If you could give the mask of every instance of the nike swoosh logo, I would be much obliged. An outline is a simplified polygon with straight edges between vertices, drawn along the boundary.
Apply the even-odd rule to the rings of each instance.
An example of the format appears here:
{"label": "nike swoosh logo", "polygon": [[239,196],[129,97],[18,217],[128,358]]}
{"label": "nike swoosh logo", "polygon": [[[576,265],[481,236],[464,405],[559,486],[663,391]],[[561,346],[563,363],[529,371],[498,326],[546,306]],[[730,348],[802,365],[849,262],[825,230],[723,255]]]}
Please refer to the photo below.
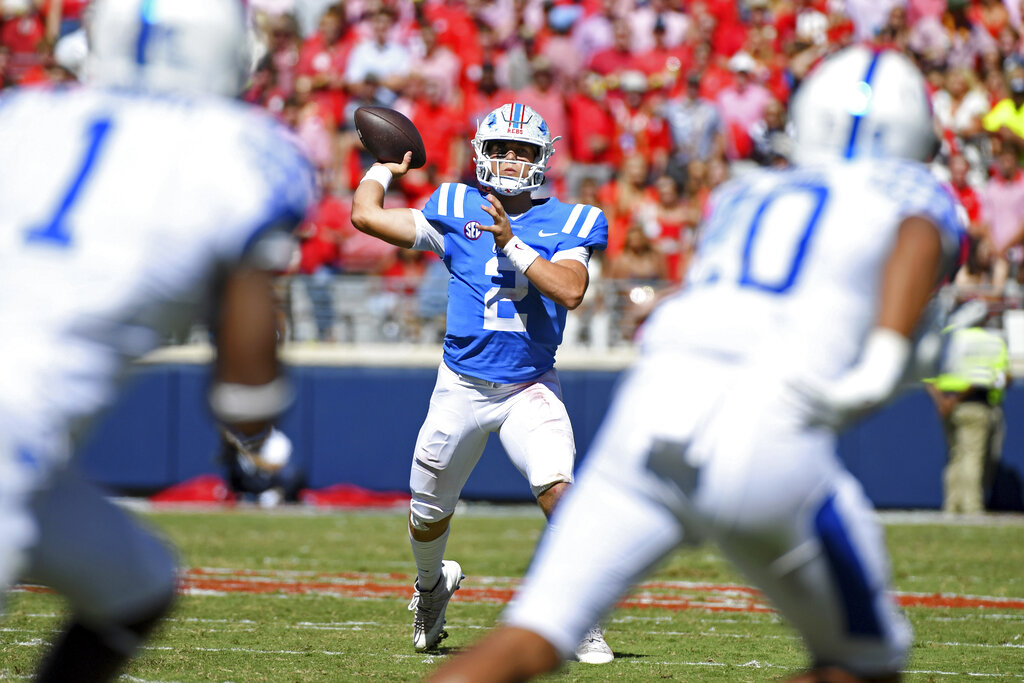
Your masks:
{"label": "nike swoosh logo", "polygon": [[560,233],[558,231],[549,233],[547,233],[543,231],[539,231],[537,236],[543,237],[547,237],[557,235]]}

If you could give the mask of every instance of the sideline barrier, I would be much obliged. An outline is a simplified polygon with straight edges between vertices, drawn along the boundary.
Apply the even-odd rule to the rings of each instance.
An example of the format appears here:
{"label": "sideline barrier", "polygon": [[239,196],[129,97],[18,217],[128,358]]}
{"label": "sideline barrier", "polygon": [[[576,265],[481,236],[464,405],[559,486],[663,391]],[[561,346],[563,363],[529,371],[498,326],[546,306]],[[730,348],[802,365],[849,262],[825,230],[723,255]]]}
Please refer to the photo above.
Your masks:
{"label": "sideline barrier", "polygon": [[[318,488],[344,482],[375,490],[407,490],[412,447],[426,410],[440,360],[439,347],[403,346],[348,347],[333,345],[290,345],[282,352],[297,391],[297,402],[281,421],[305,469],[309,487]],[[162,349],[141,363],[121,400],[99,421],[83,448],[80,461],[88,479],[124,493],[153,491],[204,473],[217,473],[218,436],[204,403],[211,351],[203,345]],[[913,390],[841,435],[839,455],[863,484],[868,495],[879,508],[937,508],[941,506],[941,472],[946,458],[941,423],[925,390]],[[629,349],[610,353],[560,353],[558,363],[566,406],[573,422],[580,459],[584,457],[605,412],[620,373],[633,356]],[[1011,386],[1006,399],[1007,435],[993,495],[994,509],[1024,510],[1024,391],[1024,387]],[[466,498],[505,501],[530,500],[528,485],[506,458],[496,437],[491,438],[463,493]]]}

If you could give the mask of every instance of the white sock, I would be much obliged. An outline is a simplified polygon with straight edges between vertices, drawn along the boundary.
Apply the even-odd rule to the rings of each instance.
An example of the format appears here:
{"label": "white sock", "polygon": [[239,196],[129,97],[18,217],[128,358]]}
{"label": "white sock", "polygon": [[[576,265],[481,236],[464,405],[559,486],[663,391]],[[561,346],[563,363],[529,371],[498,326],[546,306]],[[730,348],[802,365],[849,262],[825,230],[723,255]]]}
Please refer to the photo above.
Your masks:
{"label": "white sock", "polygon": [[419,590],[427,593],[436,586],[441,576],[442,562],[446,545],[450,530],[450,525],[442,535],[432,541],[418,541],[410,535],[410,541],[417,568],[417,579]]}

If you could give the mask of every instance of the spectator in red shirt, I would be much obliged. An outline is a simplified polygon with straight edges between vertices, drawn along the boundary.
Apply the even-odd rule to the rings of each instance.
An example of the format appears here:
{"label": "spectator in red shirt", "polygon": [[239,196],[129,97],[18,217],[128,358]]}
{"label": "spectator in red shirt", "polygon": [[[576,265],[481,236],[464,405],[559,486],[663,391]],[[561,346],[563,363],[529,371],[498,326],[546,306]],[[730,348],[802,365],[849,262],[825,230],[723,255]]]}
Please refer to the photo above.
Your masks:
{"label": "spectator in red shirt", "polygon": [[420,132],[426,151],[426,164],[438,176],[438,182],[449,182],[457,180],[468,159],[466,139],[467,131],[459,112],[458,108],[445,102],[443,98],[441,86],[434,80],[416,73],[410,80],[409,95],[413,102],[410,119]]}
{"label": "spectator in red shirt", "polygon": [[641,155],[635,154],[623,160],[619,167],[619,172],[615,178],[601,188],[598,193],[599,203],[605,212],[609,224],[606,256],[610,261],[620,252],[625,241],[626,233],[634,221],[636,211],[642,204],[645,198],[653,197],[653,193],[648,184],[648,176],[649,170],[647,160]]}
{"label": "spectator in red shirt", "polygon": [[671,88],[679,78],[691,68],[693,61],[692,48],[687,42],[672,46],[666,40],[667,30],[666,25],[659,21],[654,24],[652,36],[654,41],[649,50],[638,52],[634,60],[635,67],[646,74],[651,82],[659,86]]}
{"label": "spectator in red shirt", "polygon": [[349,220],[350,210],[346,203],[338,197],[325,193],[320,202],[294,233],[299,240],[299,260],[293,271],[300,274],[311,275],[323,269],[335,272],[339,269],[339,247],[342,241],[342,233],[345,223]]}
{"label": "spectator in red shirt", "polygon": [[674,282],[681,282],[695,244],[695,232],[700,216],[693,203],[689,202],[683,197],[676,180],[671,175],[663,174],[654,181],[654,196],[645,198],[645,202],[638,212],[639,220],[652,243],[666,256],[666,278]]}
{"label": "spectator in red shirt", "polygon": [[495,109],[504,104],[515,100],[516,94],[508,89],[500,87],[497,78],[494,63],[486,62],[480,66],[479,79],[464,92],[463,112],[463,120],[470,129],[475,131],[478,121]]}
{"label": "spectator in red shirt", "polygon": [[967,15],[973,25],[982,27],[993,37],[997,37],[1002,29],[1009,24],[1010,18],[1008,11],[1000,0],[974,0],[967,10]]}
{"label": "spectator in red shirt", "polygon": [[40,43],[45,39],[45,32],[43,18],[38,9],[31,0],[22,0],[22,2],[4,2],[2,28],[0,28],[0,42],[15,56],[35,56]]}
{"label": "spectator in red shirt", "polygon": [[272,56],[266,55],[258,61],[251,77],[249,86],[241,98],[245,101],[264,108],[280,117],[284,112],[285,104],[289,98],[288,93],[278,85],[276,68]]}
{"label": "spectator in red shirt", "polygon": [[40,49],[45,47],[45,31],[42,16],[31,0],[22,0],[22,2],[3,2],[3,22],[0,28],[0,44],[7,50],[7,76],[12,82],[19,83],[26,79],[37,80],[41,74],[41,58]]}
{"label": "spectator in red shirt", "polygon": [[300,49],[297,70],[296,88],[298,92],[309,95],[320,107],[326,115],[332,129],[343,119],[346,98],[344,87],[344,74],[346,61],[354,39],[354,34],[348,25],[343,5],[339,3],[328,7],[321,17],[319,30],[304,41]]}
{"label": "spectator in red shirt", "polygon": [[443,0],[439,2],[415,2],[416,10],[420,14],[421,23],[429,23],[437,29],[439,44],[445,46],[467,64],[481,64],[484,60],[478,26],[474,18],[461,0]]}
{"label": "spectator in red shirt", "polygon": [[[544,120],[551,131],[569,131],[569,125],[566,112],[566,100],[563,91],[555,86],[553,64],[545,57],[536,57],[532,63],[532,77],[529,85],[517,93],[516,100],[533,108]],[[554,155],[551,161],[551,168],[547,175],[547,185],[541,188],[535,196],[547,196],[564,182],[565,173],[570,160],[568,155]]]}
{"label": "spectator in red shirt", "polygon": [[984,230],[980,223],[981,213],[980,197],[974,188],[968,181],[970,167],[966,158],[961,155],[954,155],[950,157],[948,165],[950,174],[950,180],[949,187],[965,211],[968,219],[968,233],[973,237],[979,238],[984,236]]}
{"label": "spectator in red shirt", "polygon": [[462,60],[447,46],[438,42],[436,26],[425,22],[419,25],[418,42],[413,48],[414,57],[411,72],[436,85],[439,100],[446,105],[454,105],[459,97],[458,88],[463,69]]}
{"label": "spectator in red shirt", "polygon": [[600,76],[591,72],[582,77],[577,88],[567,99],[568,125],[568,147],[572,161],[566,173],[567,195],[574,201],[579,197],[583,181],[587,178],[593,179],[599,186],[609,181],[614,173],[614,156],[615,122],[607,108],[605,80]]}
{"label": "spectator in red shirt", "polygon": [[618,0],[601,0],[599,9],[577,22],[572,32],[573,41],[584,63],[588,65],[594,54],[614,46],[614,32],[613,25],[618,16],[617,8]]}
{"label": "spectator in red shirt", "polygon": [[613,45],[597,52],[592,56],[587,67],[588,69],[604,76],[608,76],[633,67],[635,58],[632,49],[632,31],[629,21],[623,18],[617,18],[613,24]]}
{"label": "spectator in red shirt", "polygon": [[746,25],[746,38],[743,49],[749,53],[755,52],[754,44],[768,44],[776,51],[781,51],[781,46],[779,40],[779,31],[771,20],[771,10],[769,0],[748,0],[749,19]]}
{"label": "spectator in red shirt", "polygon": [[642,72],[631,70],[620,73],[619,88],[609,99],[609,108],[616,125],[616,149],[622,157],[638,154],[646,159],[650,171],[659,175],[666,167],[672,143],[668,124],[663,117],[649,92],[647,79]]}

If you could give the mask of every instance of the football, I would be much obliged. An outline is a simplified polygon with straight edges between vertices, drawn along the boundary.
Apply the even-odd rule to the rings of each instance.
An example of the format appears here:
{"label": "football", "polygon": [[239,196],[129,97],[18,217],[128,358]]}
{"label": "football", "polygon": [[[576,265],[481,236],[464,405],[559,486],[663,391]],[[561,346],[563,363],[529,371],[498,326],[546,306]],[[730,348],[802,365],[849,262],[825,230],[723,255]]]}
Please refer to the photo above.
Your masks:
{"label": "football", "polygon": [[421,168],[426,162],[425,147],[419,132],[410,120],[398,111],[384,107],[360,107],[354,114],[355,128],[364,147],[377,161],[401,163],[405,152],[410,151],[413,153],[410,168]]}

